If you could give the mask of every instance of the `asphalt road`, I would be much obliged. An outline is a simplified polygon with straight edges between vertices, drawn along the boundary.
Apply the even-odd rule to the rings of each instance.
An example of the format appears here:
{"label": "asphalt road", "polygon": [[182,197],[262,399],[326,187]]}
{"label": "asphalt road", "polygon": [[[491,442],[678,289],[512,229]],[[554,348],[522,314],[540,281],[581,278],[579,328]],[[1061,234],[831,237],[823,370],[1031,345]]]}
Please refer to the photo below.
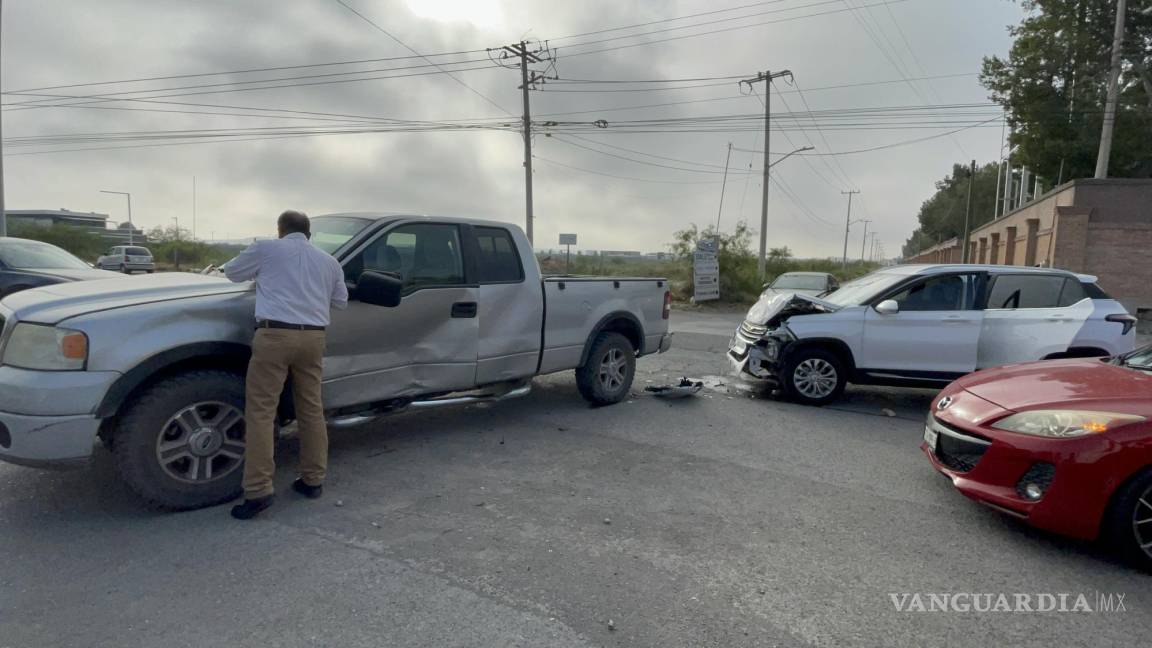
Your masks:
{"label": "asphalt road", "polygon": [[[51,474],[0,464],[0,646],[480,646],[1071,646],[1140,645],[1152,634],[1152,577],[1133,571],[1093,546],[1039,533],[965,499],[932,471],[918,449],[927,391],[851,388],[843,406],[821,409],[800,407],[736,387],[720,354],[739,316],[675,313],[675,350],[641,362],[635,398],[617,406],[592,410],[579,398],[570,374],[538,380],[534,395],[501,405],[399,415],[375,427],[333,434],[331,479],[324,500],[306,501],[285,493],[264,518],[244,524],[230,519],[225,506],[177,515],[148,512],[118,483],[103,451],[88,471]],[[1123,613],[897,612],[889,593],[1125,593]],[[691,401],[667,402],[641,394],[644,386],[684,376],[706,377],[711,388]],[[285,492],[293,474],[281,469],[277,485]],[[294,443],[281,446],[287,464],[294,460]]]}

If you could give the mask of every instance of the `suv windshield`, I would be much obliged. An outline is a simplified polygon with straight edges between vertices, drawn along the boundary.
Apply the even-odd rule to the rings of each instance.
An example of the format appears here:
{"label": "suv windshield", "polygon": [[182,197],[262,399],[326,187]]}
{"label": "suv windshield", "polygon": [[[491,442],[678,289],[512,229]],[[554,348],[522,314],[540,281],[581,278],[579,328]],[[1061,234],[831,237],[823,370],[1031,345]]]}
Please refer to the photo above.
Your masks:
{"label": "suv windshield", "polygon": [[334,252],[371,224],[371,219],[353,217],[329,216],[331,217],[318,217],[311,219],[311,242],[317,247],[330,254]]}
{"label": "suv windshield", "polygon": [[85,269],[89,268],[88,264],[67,252],[50,244],[34,241],[9,239],[11,240],[0,241],[0,261],[9,268],[18,269]]}
{"label": "suv windshield", "polygon": [[836,291],[821,299],[825,301],[842,306],[850,306],[862,304],[874,297],[908,278],[908,275],[879,271],[864,276],[844,284]]}
{"label": "suv windshield", "polygon": [[827,289],[827,281],[824,276],[816,275],[805,275],[785,274],[777,278],[769,287],[778,290],[785,289],[808,290],[818,290],[822,291]]}

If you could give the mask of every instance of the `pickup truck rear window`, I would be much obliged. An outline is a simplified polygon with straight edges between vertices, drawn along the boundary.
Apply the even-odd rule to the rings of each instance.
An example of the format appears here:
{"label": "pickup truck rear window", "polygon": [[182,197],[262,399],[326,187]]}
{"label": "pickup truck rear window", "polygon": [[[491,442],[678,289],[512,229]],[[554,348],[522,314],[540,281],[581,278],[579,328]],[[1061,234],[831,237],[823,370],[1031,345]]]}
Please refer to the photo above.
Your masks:
{"label": "pickup truck rear window", "polygon": [[523,281],[524,277],[519,255],[510,233],[503,228],[478,227],[474,228],[479,249],[478,270],[480,283],[510,283]]}

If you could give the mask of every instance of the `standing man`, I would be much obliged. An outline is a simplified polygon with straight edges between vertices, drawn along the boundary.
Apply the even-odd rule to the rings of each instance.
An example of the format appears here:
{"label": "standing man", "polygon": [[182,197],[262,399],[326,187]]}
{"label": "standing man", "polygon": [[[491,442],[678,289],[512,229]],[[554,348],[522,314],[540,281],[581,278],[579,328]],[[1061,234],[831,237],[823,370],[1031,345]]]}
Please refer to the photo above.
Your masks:
{"label": "standing man", "polygon": [[274,497],[274,424],[286,377],[291,377],[300,442],[299,476],[292,489],[312,499],[320,497],[326,473],[328,447],[327,430],[321,396],[322,362],[325,346],[325,328],[330,324],[330,307],[345,309],[348,297],[342,269],[335,258],[310,244],[310,224],[306,214],[286,210],[277,221],[279,240],[258,240],[225,266],[224,273],[233,282],[256,280],[256,329],[246,381],[246,447],[243,480],[244,502],[231,508],[233,518],[249,520],[272,504]]}

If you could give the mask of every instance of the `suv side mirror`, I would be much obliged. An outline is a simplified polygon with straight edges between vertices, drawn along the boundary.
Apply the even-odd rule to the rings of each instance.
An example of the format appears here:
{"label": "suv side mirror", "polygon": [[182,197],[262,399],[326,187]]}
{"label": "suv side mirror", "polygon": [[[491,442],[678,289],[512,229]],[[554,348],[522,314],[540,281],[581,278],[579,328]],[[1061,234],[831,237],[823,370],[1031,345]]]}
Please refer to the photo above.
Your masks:
{"label": "suv side mirror", "polygon": [[899,304],[894,300],[889,299],[882,301],[875,306],[875,310],[882,315],[893,315],[899,313]]}
{"label": "suv side mirror", "polygon": [[359,301],[368,304],[384,307],[397,307],[401,302],[403,283],[399,278],[391,274],[372,271],[365,271],[359,276],[354,293],[354,298]]}

